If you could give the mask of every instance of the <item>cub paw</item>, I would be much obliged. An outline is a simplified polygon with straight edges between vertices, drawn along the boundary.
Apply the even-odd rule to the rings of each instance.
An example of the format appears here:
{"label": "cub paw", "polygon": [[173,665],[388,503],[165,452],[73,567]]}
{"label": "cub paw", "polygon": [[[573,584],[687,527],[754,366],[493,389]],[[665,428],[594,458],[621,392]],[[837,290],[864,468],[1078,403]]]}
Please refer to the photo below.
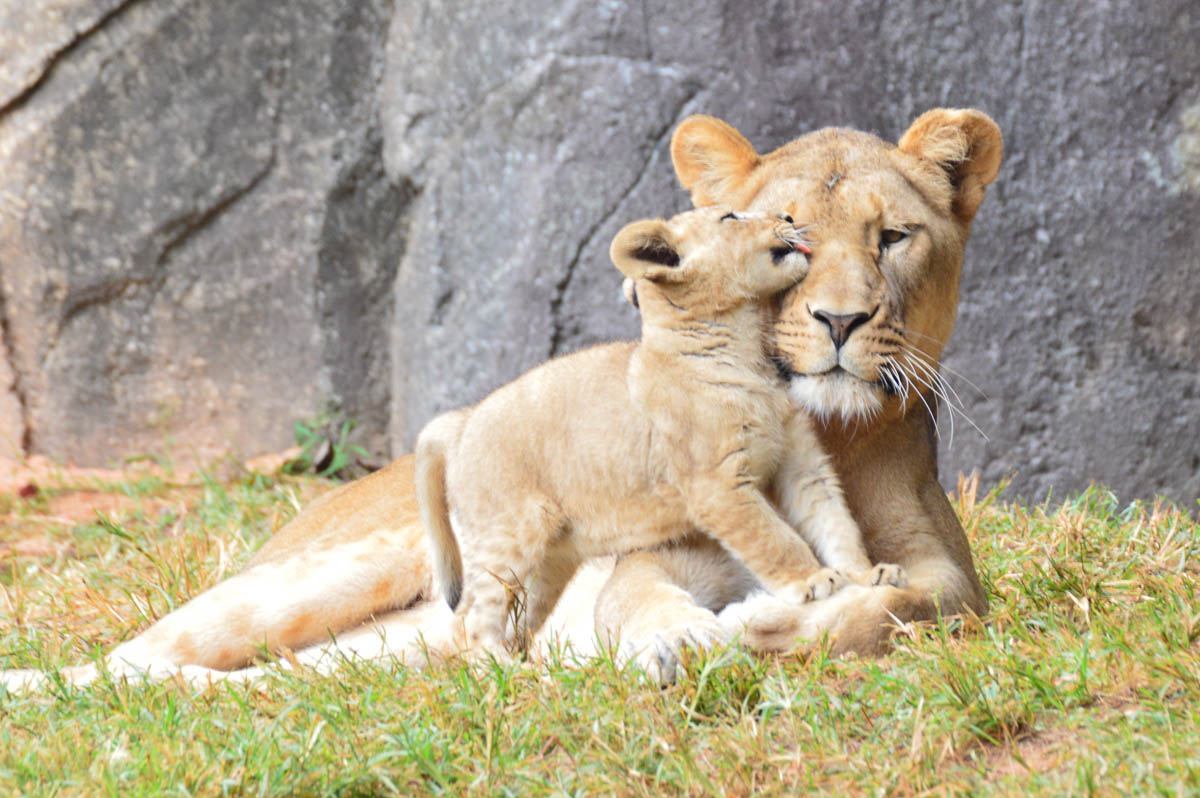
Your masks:
{"label": "cub paw", "polygon": [[904,589],[908,584],[907,574],[904,568],[898,564],[886,563],[879,563],[867,572],[867,581],[863,583],[869,586],[890,586]]}
{"label": "cub paw", "polygon": [[802,592],[801,601],[805,603],[825,599],[837,592],[849,583],[848,577],[840,571],[832,568],[822,568],[806,579],[802,586]]}

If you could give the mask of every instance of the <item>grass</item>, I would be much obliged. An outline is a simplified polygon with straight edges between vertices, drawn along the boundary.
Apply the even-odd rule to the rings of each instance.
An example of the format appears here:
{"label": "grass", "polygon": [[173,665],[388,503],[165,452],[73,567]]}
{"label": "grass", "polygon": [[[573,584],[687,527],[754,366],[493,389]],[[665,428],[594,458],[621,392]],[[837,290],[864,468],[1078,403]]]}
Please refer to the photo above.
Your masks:
{"label": "grass", "polygon": [[[350,665],[334,679],[298,671],[258,685],[224,685],[198,693],[172,681],[143,688],[110,682],[35,696],[0,696],[0,794],[129,795],[305,794],[738,795],[813,792],[844,794],[1195,794],[1200,792],[1200,613],[1197,594],[1199,526],[1192,516],[1164,504],[1122,506],[1098,488],[1062,503],[1033,506],[1005,502],[997,491],[979,498],[969,484],[961,484],[956,500],[993,605],[986,622],[959,619],[903,630],[894,653],[880,660],[831,660],[822,653],[760,659],[733,647],[692,658],[689,678],[660,691],[607,660],[576,668],[564,656],[540,666],[449,666],[421,675],[385,665]],[[0,544],[10,546],[0,565],[0,666],[41,668],[85,661],[239,567],[266,537],[328,483],[241,471],[234,479],[139,477],[101,484],[45,486],[35,497],[0,496]],[[72,521],[60,510],[81,491],[111,500],[105,514]]]}

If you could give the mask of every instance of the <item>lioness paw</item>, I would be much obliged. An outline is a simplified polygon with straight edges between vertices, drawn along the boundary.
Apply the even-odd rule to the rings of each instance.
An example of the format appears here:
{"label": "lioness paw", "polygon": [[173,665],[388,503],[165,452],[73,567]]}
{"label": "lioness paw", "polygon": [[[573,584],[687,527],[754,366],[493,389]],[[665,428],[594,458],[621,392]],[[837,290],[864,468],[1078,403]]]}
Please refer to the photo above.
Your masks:
{"label": "lioness paw", "polygon": [[800,628],[800,617],[799,602],[762,592],[753,595],[742,601],[730,605],[721,611],[718,618],[728,637],[737,639],[744,645],[759,652],[782,652],[794,647]]}
{"label": "lioness paw", "polygon": [[17,695],[36,691],[50,682],[49,678],[40,671],[23,669],[21,670],[6,670],[0,673],[0,684],[5,692]]}
{"label": "lioness paw", "polygon": [[647,629],[645,634],[625,637],[622,641],[618,653],[622,660],[633,662],[642,669],[650,681],[663,685],[673,683],[681,671],[683,651],[688,648],[704,650],[726,641],[729,637],[718,622],[716,616],[706,610],[699,609],[685,618],[679,618],[669,625],[652,630]]}

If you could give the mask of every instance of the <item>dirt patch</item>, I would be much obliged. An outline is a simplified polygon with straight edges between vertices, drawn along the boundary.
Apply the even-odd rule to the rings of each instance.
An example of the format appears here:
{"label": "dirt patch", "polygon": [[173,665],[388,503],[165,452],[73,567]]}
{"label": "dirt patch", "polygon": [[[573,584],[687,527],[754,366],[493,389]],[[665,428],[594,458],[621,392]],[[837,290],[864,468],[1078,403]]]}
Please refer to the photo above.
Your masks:
{"label": "dirt patch", "polygon": [[1032,772],[1046,772],[1059,767],[1067,756],[1074,750],[1073,743],[1075,735],[1067,729],[1050,729],[1044,731],[1036,732],[1007,746],[988,746],[986,750],[991,772],[997,776],[1008,775],[1022,775]]}
{"label": "dirt patch", "polygon": [[74,546],[70,542],[62,540],[55,540],[45,537],[40,538],[31,537],[9,543],[0,543],[0,560],[7,557],[24,558],[55,558],[61,556],[69,556],[74,553]]}
{"label": "dirt patch", "polygon": [[[71,555],[73,551],[70,532],[77,525],[96,521],[100,516],[116,519],[135,514],[148,518],[183,517],[202,494],[203,486],[196,472],[168,473],[154,463],[137,463],[123,469],[84,468],[53,463],[43,457],[33,456],[20,461],[0,458],[0,558],[52,558]],[[273,475],[297,452],[296,448],[240,462],[227,458],[213,464],[207,471],[211,478],[226,482],[245,477],[252,472]],[[131,492],[127,487],[154,478],[161,480],[161,485],[153,485],[151,490]]]}

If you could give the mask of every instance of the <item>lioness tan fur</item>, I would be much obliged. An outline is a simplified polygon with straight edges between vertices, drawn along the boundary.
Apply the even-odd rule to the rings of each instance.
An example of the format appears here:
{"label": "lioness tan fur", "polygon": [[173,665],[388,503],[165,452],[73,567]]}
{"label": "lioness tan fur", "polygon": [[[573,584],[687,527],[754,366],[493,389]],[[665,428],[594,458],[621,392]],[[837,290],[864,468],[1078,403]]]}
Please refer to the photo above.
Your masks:
{"label": "lioness tan fur", "polygon": [[[669,679],[681,645],[707,645],[744,628],[742,643],[760,649],[784,649],[828,633],[836,651],[884,652],[895,624],[966,612],[985,613],[987,605],[962,529],[938,481],[934,438],[938,358],[954,326],[960,270],[971,222],[1000,166],[1003,140],[994,122],[980,111],[934,109],[917,118],[896,145],[854,130],[831,128],[815,131],[762,156],[734,127],[708,116],[689,117],[676,129],[671,150],[678,176],[698,203],[784,209],[797,219],[815,222],[810,274],[773,307],[777,358],[789,372],[792,400],[818,417],[817,432],[832,460],[872,561],[900,563],[908,572],[908,588],[850,586],[823,600],[797,605],[747,598],[756,582],[745,568],[704,534],[658,549],[589,560],[569,583],[542,632],[586,650],[598,631],[611,635],[625,653]],[[246,668],[264,644],[276,650],[295,650],[298,662],[333,669],[345,655],[421,660],[421,651],[452,642],[451,613],[434,584],[432,560],[417,515],[410,455],[379,472],[330,492],[276,533],[242,572],[216,585],[109,653],[102,664],[115,674],[183,673],[196,679],[259,678],[261,669]],[[44,677],[31,671],[7,671],[3,681],[14,688],[37,683]],[[95,679],[95,666],[64,671],[69,682]]]}
{"label": "lioness tan fur", "polygon": [[764,352],[761,302],[800,281],[808,264],[792,219],[775,214],[737,214],[722,208],[702,208],[670,219],[635,222],[618,233],[610,250],[614,264],[641,287],[642,341],[598,346],[544,363],[472,407],[440,415],[423,429],[416,447],[416,492],[447,600],[463,619],[468,648],[499,651],[515,585],[525,585],[540,567],[533,602],[524,617],[535,631],[580,563],[588,557],[660,546],[702,529],[735,553],[770,590],[798,601],[811,591],[807,579],[821,569],[810,548],[770,505],[764,492],[778,472],[788,476],[799,486],[788,494],[807,514],[824,516],[823,530],[851,555],[841,564],[863,573],[871,569],[857,529],[841,501],[836,479],[806,419],[792,410],[781,379]]}

